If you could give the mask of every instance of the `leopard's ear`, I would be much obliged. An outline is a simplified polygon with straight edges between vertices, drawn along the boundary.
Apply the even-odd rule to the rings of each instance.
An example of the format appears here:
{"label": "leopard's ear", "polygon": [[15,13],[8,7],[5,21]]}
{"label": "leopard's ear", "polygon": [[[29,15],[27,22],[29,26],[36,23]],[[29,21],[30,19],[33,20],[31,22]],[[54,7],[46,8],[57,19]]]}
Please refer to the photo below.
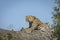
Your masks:
{"label": "leopard's ear", "polygon": [[26,15],[26,17],[27,17],[27,16]]}

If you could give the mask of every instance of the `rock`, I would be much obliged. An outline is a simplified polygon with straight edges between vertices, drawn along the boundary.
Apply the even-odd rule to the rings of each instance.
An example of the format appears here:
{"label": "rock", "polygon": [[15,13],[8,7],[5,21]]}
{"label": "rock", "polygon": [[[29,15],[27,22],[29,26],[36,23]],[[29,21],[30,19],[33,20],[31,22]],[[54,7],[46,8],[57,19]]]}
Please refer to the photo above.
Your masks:
{"label": "rock", "polygon": [[[0,34],[1,40],[8,40],[7,33],[10,33],[12,37],[11,40],[57,40],[57,39],[52,37],[51,35],[52,35],[51,29],[46,29],[46,27],[44,31],[43,31],[39,29],[40,30],[34,30],[30,33],[26,33],[25,31],[10,31],[4,30],[0,30]],[[25,30],[25,29],[24,28],[24,30]]]}

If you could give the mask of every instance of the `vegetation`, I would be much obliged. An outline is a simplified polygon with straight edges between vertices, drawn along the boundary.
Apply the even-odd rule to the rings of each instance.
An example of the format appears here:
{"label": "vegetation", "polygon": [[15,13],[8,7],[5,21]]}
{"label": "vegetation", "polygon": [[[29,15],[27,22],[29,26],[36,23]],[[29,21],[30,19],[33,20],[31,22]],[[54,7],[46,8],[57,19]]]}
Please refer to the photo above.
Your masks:
{"label": "vegetation", "polygon": [[54,8],[53,20],[54,24],[54,36],[57,37],[57,40],[60,40],[60,0],[56,0],[56,4],[57,4]]}
{"label": "vegetation", "polygon": [[0,40],[4,40],[3,39],[0,35]]}

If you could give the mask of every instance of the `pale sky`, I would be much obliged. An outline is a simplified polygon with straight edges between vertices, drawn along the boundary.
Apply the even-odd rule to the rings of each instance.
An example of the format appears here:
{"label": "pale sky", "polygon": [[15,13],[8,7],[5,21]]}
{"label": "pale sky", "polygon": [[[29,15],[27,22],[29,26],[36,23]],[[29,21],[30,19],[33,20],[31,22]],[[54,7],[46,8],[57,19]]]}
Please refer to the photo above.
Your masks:
{"label": "pale sky", "polygon": [[18,30],[22,28],[22,27],[27,28],[28,26],[28,24],[25,19],[25,16],[30,15],[36,16],[38,18],[43,22],[48,22],[52,24],[52,18],[51,20],[52,14],[52,13],[54,5],[54,0],[0,0],[0,28],[7,29],[9,29],[9,25],[12,24],[13,24],[13,27],[11,27],[15,30]]}

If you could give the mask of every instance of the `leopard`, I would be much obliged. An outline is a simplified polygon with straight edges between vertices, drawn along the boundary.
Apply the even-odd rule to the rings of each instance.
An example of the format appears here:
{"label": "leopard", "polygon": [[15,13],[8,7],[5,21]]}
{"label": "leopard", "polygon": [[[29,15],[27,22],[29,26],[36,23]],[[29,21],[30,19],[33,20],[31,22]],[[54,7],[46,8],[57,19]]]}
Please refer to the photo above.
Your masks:
{"label": "leopard", "polygon": [[29,28],[26,29],[26,31],[31,32],[36,29],[42,28],[49,27],[48,23],[44,23],[40,21],[42,20],[40,20],[36,17],[31,15],[27,15],[29,16],[26,16],[26,22],[30,23],[29,24]]}

